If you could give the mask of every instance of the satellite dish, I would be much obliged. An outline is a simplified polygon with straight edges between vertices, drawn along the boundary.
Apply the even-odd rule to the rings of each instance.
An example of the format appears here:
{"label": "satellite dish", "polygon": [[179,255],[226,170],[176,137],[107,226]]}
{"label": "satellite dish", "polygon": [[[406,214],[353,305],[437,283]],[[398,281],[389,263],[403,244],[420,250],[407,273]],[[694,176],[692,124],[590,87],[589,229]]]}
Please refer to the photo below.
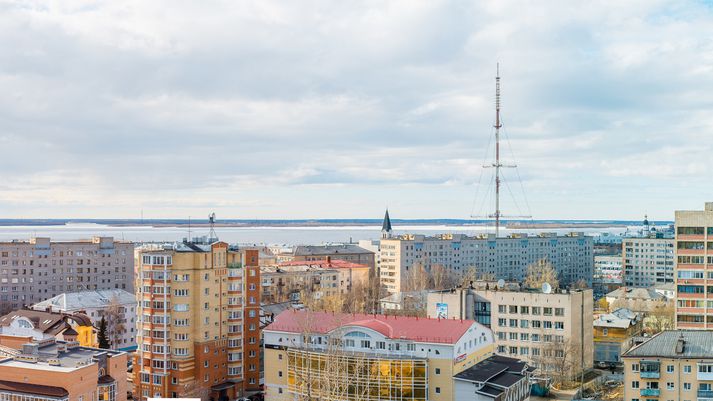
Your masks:
{"label": "satellite dish", "polygon": [[542,284],[542,292],[545,294],[550,294],[552,291],[552,286],[548,283],[546,282]]}
{"label": "satellite dish", "polygon": [[499,279],[497,282],[497,287],[501,289],[504,288],[505,284],[505,283],[504,279]]}

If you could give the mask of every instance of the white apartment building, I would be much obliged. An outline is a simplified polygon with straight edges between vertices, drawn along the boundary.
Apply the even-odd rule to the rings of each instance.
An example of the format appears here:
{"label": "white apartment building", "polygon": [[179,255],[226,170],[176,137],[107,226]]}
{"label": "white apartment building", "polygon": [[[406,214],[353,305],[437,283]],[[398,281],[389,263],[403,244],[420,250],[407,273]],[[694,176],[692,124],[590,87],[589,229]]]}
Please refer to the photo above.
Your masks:
{"label": "white apartment building", "polygon": [[624,268],[624,285],[631,287],[650,287],[655,285],[674,282],[674,246],[675,240],[671,238],[625,238],[623,242],[622,249]]}
{"label": "white apartment building", "polygon": [[17,309],[55,296],[62,293],[89,290],[122,289],[134,293],[133,277],[134,271],[133,242],[116,241],[111,237],[95,237],[89,240],[69,241],[52,241],[46,237],[36,237],[27,241],[15,240],[7,242],[0,242],[0,312]]}
{"label": "white apartment building", "polygon": [[558,235],[551,233],[544,233],[536,236],[530,236],[526,234],[514,234],[508,237],[497,237],[493,234],[470,237],[464,234],[446,234],[431,236],[409,234],[391,238],[382,238],[380,249],[380,274],[382,283],[390,293],[407,290],[405,286],[407,274],[413,266],[420,265],[427,269],[439,265],[460,272],[474,266],[481,273],[489,273],[500,279],[519,281],[524,279],[528,266],[544,258],[551,263],[560,275],[560,284],[567,285],[583,279],[591,286],[593,273],[593,239],[581,233],[572,233],[565,235]]}

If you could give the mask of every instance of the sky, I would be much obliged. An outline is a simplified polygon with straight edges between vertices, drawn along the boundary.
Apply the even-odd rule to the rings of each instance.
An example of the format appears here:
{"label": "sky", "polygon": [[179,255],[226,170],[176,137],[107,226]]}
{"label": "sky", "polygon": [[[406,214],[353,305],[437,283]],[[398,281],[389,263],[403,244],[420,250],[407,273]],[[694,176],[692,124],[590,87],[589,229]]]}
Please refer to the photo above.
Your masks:
{"label": "sky", "polygon": [[196,218],[214,211],[219,218],[380,218],[388,206],[392,218],[466,218],[492,210],[491,170],[482,170],[492,150],[496,62],[502,78],[503,160],[519,167],[504,171],[503,214],[530,214],[536,219],[641,219],[646,212],[650,219],[671,220],[676,209],[700,209],[713,195],[713,3],[692,1],[414,1],[22,1],[0,0],[0,218],[140,218]]}

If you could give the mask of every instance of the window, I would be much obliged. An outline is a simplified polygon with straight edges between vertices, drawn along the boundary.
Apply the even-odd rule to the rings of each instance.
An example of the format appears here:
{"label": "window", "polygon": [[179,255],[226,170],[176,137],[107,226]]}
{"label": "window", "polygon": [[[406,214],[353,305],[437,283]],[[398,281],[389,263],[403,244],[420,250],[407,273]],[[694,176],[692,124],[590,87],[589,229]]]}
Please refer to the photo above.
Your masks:
{"label": "window", "polygon": [[564,308],[555,308],[555,316],[564,316]]}
{"label": "window", "polygon": [[435,393],[438,394],[442,393],[441,392],[441,391],[440,387],[436,387],[435,389]]}
{"label": "window", "polygon": [[441,373],[441,369],[439,368],[435,368],[435,373],[436,375],[440,375]]}
{"label": "window", "polygon": [[639,387],[639,381],[632,381],[631,386],[632,389],[638,389]]}
{"label": "window", "polygon": [[673,373],[674,371],[674,365],[667,365],[667,370],[666,368],[667,373]]}
{"label": "window", "polygon": [[510,305],[509,308],[509,313],[512,314],[517,314],[518,312],[518,307],[514,305]]}
{"label": "window", "polygon": [[684,373],[691,373],[691,365],[684,365],[683,370]]}
{"label": "window", "polygon": [[608,336],[608,328],[603,328],[602,331],[602,335],[604,336]]}
{"label": "window", "polygon": [[683,385],[683,389],[687,391],[690,391],[692,387],[691,384],[691,383],[684,382]]}
{"label": "window", "polygon": [[538,307],[533,306],[532,309],[532,314],[535,315],[540,315],[540,311],[541,309],[542,308]]}
{"label": "window", "polygon": [[564,330],[564,323],[562,322],[555,322],[554,326],[556,330]]}
{"label": "window", "polygon": [[638,363],[634,363],[633,365],[632,363],[632,371],[635,372],[639,372],[639,365]]}
{"label": "window", "polygon": [[550,307],[544,307],[543,310],[543,315],[550,316],[552,315],[552,308]]}
{"label": "window", "polygon": [[498,312],[502,314],[506,313],[506,305],[499,305],[498,308]]}
{"label": "window", "polygon": [[674,384],[673,382],[667,382],[666,387],[667,390],[673,390],[675,389]]}
{"label": "window", "polygon": [[550,321],[543,321],[543,327],[546,329],[551,329],[552,327],[552,322]]}

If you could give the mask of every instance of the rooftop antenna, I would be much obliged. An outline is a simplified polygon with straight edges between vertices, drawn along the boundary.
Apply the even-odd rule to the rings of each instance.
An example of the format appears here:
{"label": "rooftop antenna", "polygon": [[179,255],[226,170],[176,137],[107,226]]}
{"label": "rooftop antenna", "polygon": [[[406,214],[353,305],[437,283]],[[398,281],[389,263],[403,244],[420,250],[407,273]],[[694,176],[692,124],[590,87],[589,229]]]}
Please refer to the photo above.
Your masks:
{"label": "rooftop antenna", "polygon": [[[502,217],[513,218],[532,218],[532,216],[507,216],[503,215],[500,209],[500,187],[501,183],[500,172],[500,168],[516,168],[518,165],[510,164],[503,164],[500,160],[500,129],[502,125],[500,118],[500,86],[499,63],[496,63],[496,89],[495,106],[496,112],[494,128],[495,128],[495,160],[492,164],[484,165],[483,168],[495,168],[495,209],[494,213],[489,214],[485,217],[495,219],[495,231],[496,237],[499,235],[500,221]],[[473,217],[483,217],[481,216],[470,216]]]}
{"label": "rooftop antenna", "polygon": [[209,232],[209,240],[213,239],[217,240],[218,238],[214,228],[215,227],[216,215],[213,211],[209,216],[210,231]]}

